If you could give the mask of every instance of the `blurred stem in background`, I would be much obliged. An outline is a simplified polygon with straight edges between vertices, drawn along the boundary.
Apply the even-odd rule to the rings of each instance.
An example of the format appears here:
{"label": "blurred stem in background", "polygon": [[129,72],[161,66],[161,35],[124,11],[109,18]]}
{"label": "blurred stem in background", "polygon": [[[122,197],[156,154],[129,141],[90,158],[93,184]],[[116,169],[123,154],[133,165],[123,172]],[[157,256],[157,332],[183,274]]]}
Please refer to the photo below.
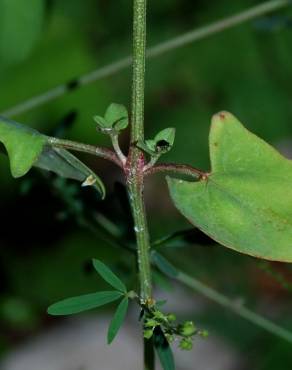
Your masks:
{"label": "blurred stem in background", "polygon": [[[201,40],[243,23],[288,6],[291,5],[291,0],[270,0],[228,17],[205,26],[191,30],[181,35],[160,43],[146,50],[146,58],[153,58],[162,55],[167,52]],[[111,63],[86,74],[64,84],[47,91],[44,93],[33,97],[27,100],[7,109],[0,114],[10,118],[34,109],[58,98],[66,94],[103,78],[111,76],[125,69],[131,65],[132,61],[132,57],[128,56],[124,58]]]}

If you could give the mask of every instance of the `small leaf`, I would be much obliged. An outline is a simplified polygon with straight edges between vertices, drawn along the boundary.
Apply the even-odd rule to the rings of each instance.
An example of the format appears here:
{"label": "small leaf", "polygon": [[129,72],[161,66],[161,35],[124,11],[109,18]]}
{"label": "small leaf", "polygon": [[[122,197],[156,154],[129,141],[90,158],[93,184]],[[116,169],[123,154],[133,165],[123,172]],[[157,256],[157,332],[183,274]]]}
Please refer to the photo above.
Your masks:
{"label": "small leaf", "polygon": [[32,129],[1,117],[0,118],[0,140],[4,145],[7,151],[9,157],[12,176],[16,178],[20,177],[26,174],[37,160],[43,150],[47,140],[45,136],[41,135],[36,131]]}
{"label": "small leaf", "polygon": [[[143,151],[151,156],[154,156],[158,154],[155,151],[155,141],[151,140],[146,140],[145,142],[141,140],[139,140],[136,145],[139,149],[143,150]],[[153,142],[153,146],[152,144]]]}
{"label": "small leaf", "polygon": [[101,277],[113,287],[118,290],[126,294],[127,290],[127,289],[123,282],[103,263],[97,259],[93,259],[93,265],[95,269],[101,276]]}
{"label": "small leaf", "polygon": [[70,298],[63,300],[51,305],[48,309],[48,314],[53,315],[67,315],[76,314],[85,311],[93,309],[105,305],[118,299],[123,295],[117,291],[103,291],[99,292],[80,296]]}
{"label": "small leaf", "polygon": [[172,278],[174,278],[178,275],[178,271],[177,270],[166,258],[156,251],[152,251],[151,256],[152,261],[153,261],[160,270],[162,272],[166,275]]}
{"label": "small leaf", "polygon": [[107,338],[108,344],[111,344],[114,339],[116,336],[124,321],[128,308],[128,298],[124,297],[122,301],[120,303],[114,315],[109,327],[108,332]]}
{"label": "small leaf", "polygon": [[168,152],[172,147],[174,143],[175,135],[175,129],[173,128],[166,128],[158,133],[155,137],[154,139],[143,141],[138,141],[137,146],[145,152],[152,156],[156,156],[157,158],[162,154],[164,154]]}
{"label": "small leaf", "polygon": [[99,128],[102,132],[104,129],[108,129],[111,128],[111,124],[103,117],[99,116],[94,116],[93,118],[96,123],[97,123],[98,127],[98,130]]}
{"label": "small leaf", "polygon": [[157,134],[154,139],[156,143],[156,145],[159,141],[163,141],[167,142],[170,147],[172,147],[174,143],[175,137],[175,128],[168,128],[164,129]]}
{"label": "small leaf", "polygon": [[125,129],[128,125],[128,112],[125,106],[124,106],[120,104],[113,103],[107,108],[104,119],[110,124],[110,127],[112,127],[117,131]]}
{"label": "small leaf", "polygon": [[156,152],[156,141],[154,140],[149,140],[151,139],[147,140],[146,139],[145,143],[147,147],[147,148],[150,152],[155,154]]}
{"label": "small leaf", "polygon": [[166,128],[158,133],[155,137],[154,139],[155,143],[155,149],[156,153],[159,153],[164,154],[171,150],[172,147],[174,143],[175,135],[175,129],[173,128]]}
{"label": "small leaf", "polygon": [[163,369],[166,370],[175,370],[175,366],[173,354],[169,344],[163,332],[159,326],[155,328],[153,337],[154,339],[154,347],[158,355],[161,364]]}
{"label": "small leaf", "polygon": [[271,146],[250,132],[232,115],[226,112],[221,112],[213,117],[210,133],[209,144],[212,170],[210,174],[198,182],[190,182],[168,178],[168,184],[173,202],[182,214],[195,225],[209,236],[221,244],[242,253],[265,259],[292,263],[292,162],[281,155]]}

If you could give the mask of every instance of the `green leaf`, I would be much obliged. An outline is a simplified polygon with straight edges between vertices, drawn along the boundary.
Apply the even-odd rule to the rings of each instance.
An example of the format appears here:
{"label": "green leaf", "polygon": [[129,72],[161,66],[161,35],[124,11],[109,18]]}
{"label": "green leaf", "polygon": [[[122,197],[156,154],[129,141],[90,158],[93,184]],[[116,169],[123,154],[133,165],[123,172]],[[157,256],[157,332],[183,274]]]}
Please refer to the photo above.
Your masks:
{"label": "green leaf", "polygon": [[104,119],[110,124],[110,127],[112,127],[117,131],[125,129],[128,125],[128,112],[125,106],[124,106],[120,104],[113,103],[107,108]]}
{"label": "green leaf", "polygon": [[62,177],[77,180],[82,182],[82,186],[93,186],[101,195],[102,199],[104,199],[106,191],[103,183],[99,177],[90,169],[82,162],[76,157],[68,151],[64,149],[46,145],[40,155],[35,165],[35,166],[45,170],[51,171]]}
{"label": "green leaf", "polygon": [[42,152],[47,141],[46,137],[38,133],[37,131],[1,117],[0,118],[0,140],[4,145],[7,151],[10,161],[10,165],[12,176],[16,178],[20,177],[26,174],[37,160]]}
{"label": "green leaf", "polygon": [[121,298],[122,294],[117,291],[104,291],[100,292],[74,297],[63,300],[51,305],[48,309],[48,314],[53,315],[68,315],[75,314],[102,306],[109,303]]}
{"label": "green leaf", "polygon": [[292,161],[283,157],[271,146],[244,128],[240,122],[230,113],[223,112],[213,116],[209,140],[211,163],[212,170],[210,174],[196,183],[173,179],[168,179],[170,193],[174,203],[180,212],[191,222],[212,238],[223,245],[242,253],[270,260],[292,262]]}
{"label": "green leaf", "polygon": [[120,303],[114,315],[109,327],[108,332],[107,338],[108,344],[111,344],[114,339],[115,338],[125,319],[126,314],[128,309],[128,297],[125,297]]}
{"label": "green leaf", "polygon": [[103,263],[97,259],[93,259],[93,265],[95,269],[101,276],[101,277],[113,287],[118,290],[124,293],[127,293],[127,289],[123,282]]}
{"label": "green leaf", "polygon": [[146,140],[145,143],[148,150],[151,154],[156,154],[156,141],[154,140],[148,139],[150,140]]}
{"label": "green leaf", "polygon": [[143,151],[151,156],[154,156],[158,154],[155,151],[155,141],[153,140],[146,140],[145,142],[141,140],[139,140],[136,145],[139,149],[143,150]]}
{"label": "green leaf", "polygon": [[96,123],[98,124],[98,128],[103,131],[104,129],[108,129],[111,128],[111,124],[108,122],[107,121],[104,117],[100,116],[94,116],[93,118]]}
{"label": "green leaf", "polygon": [[7,151],[9,157],[12,176],[16,178],[23,176],[34,166],[46,170],[52,171],[60,176],[67,178],[74,179],[82,182],[83,186],[92,185],[100,192],[103,199],[105,195],[105,189],[103,184],[99,177],[76,157],[68,151],[64,149],[55,147],[48,142],[48,137],[31,128],[12,121],[0,116],[0,140],[4,145]]}
{"label": "green leaf", "polygon": [[178,271],[177,270],[166,258],[156,251],[152,251],[151,256],[151,258],[152,260],[159,269],[162,272],[166,275],[172,278],[174,278],[178,275]]}
{"label": "green leaf", "polygon": [[175,138],[175,128],[166,128],[159,132],[155,137],[155,142],[157,143],[160,141],[166,141],[169,145],[171,147],[173,146]]}
{"label": "green leaf", "polygon": [[158,355],[161,364],[163,369],[166,370],[175,370],[175,366],[173,354],[169,344],[163,332],[160,327],[156,327],[154,331],[154,336],[153,334],[154,342],[154,347]]}
{"label": "green leaf", "polygon": [[139,148],[151,156],[154,157],[158,158],[161,154],[167,153],[172,147],[174,142],[175,136],[175,129],[173,128],[166,128],[158,133],[155,137],[154,139],[142,141],[138,141],[137,146]]}
{"label": "green leaf", "polygon": [[40,37],[42,31],[45,9],[45,2],[42,0],[32,0],[28,1],[18,0],[0,0],[0,68],[22,61],[27,57]]}

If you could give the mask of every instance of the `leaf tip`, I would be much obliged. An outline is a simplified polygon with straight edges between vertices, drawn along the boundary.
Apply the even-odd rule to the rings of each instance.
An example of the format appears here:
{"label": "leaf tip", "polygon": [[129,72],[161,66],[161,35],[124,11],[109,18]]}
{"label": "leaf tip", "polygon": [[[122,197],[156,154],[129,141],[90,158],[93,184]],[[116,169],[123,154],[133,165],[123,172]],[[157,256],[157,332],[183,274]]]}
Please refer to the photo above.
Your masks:
{"label": "leaf tip", "polygon": [[233,117],[234,116],[230,113],[226,111],[221,111],[212,116],[212,122],[216,123],[221,122],[227,122],[228,120],[229,119]]}

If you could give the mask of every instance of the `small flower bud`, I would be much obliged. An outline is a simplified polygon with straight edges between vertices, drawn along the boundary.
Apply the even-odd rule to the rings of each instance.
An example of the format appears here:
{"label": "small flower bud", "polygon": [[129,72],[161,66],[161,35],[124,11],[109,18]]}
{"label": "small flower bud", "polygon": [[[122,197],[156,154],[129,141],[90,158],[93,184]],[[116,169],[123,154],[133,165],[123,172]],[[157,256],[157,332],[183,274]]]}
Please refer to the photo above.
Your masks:
{"label": "small flower bud", "polygon": [[168,343],[172,343],[174,340],[174,336],[170,334],[167,334],[166,332],[165,336],[168,342]]}
{"label": "small flower bud", "polygon": [[185,350],[191,350],[193,346],[192,340],[189,338],[185,338],[181,339],[181,340],[179,345],[180,349]]}
{"label": "small flower bud", "polygon": [[147,319],[145,322],[144,326],[148,328],[153,328],[157,326],[158,324],[156,320],[152,319]]}
{"label": "small flower bud", "polygon": [[168,314],[167,316],[167,320],[170,321],[175,321],[176,320],[176,316],[173,314]]}
{"label": "small flower bud", "polygon": [[144,338],[149,339],[151,338],[153,334],[153,330],[149,329],[145,330],[144,329],[144,334],[143,332]]}
{"label": "small flower bud", "polygon": [[191,321],[186,321],[181,325],[179,330],[181,335],[187,337],[194,335],[196,331],[196,328],[193,322]]}
{"label": "small flower bud", "polygon": [[206,338],[210,335],[209,334],[207,330],[203,330],[198,332],[201,337]]}

